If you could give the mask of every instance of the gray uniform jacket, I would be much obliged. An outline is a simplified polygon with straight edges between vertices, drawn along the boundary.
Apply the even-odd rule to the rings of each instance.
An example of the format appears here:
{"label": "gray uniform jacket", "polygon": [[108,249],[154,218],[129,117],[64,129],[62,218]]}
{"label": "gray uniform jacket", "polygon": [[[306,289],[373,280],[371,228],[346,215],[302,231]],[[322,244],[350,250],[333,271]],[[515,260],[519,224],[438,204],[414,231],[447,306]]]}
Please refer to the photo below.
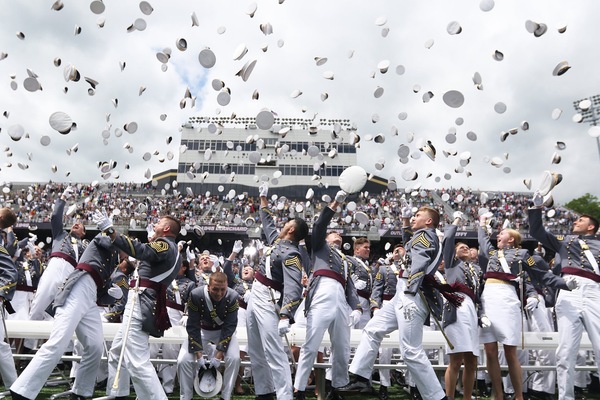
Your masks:
{"label": "gray uniform jacket", "polygon": [[117,323],[122,322],[122,318],[123,314],[128,298],[129,288],[130,290],[129,281],[129,277],[125,275],[122,271],[117,268],[113,273],[111,277],[111,285],[116,284],[121,290],[123,295],[120,299],[116,299],[113,303],[107,306],[107,310],[104,314],[104,318],[109,322],[113,323]]}
{"label": "gray uniform jacket", "polygon": [[587,246],[598,264],[600,264],[600,236],[596,234],[587,236],[577,235],[556,236],[546,231],[543,226],[542,221],[542,209],[529,209],[529,215],[530,233],[536,240],[557,253],[556,260],[560,260],[560,265],[563,273],[577,274],[582,272],[590,278],[600,282],[600,276],[596,275],[593,268],[585,254],[580,240]]}
{"label": "gray uniform jacket", "polygon": [[[197,288],[196,282],[190,279],[185,275],[178,275],[171,283],[167,288],[167,306],[178,310],[183,312],[185,308],[185,304],[188,302],[190,295],[193,289]],[[176,300],[179,294],[179,302]]]}
{"label": "gray uniform jacket", "polygon": [[[267,244],[272,247],[266,250],[256,271],[256,275],[267,276],[266,267],[267,260],[270,256],[271,276],[272,285],[267,285],[281,292],[281,296],[279,300],[280,309],[279,313],[288,317],[292,324],[294,321],[294,315],[302,299],[303,287],[301,283],[303,267],[301,262],[302,258],[298,242],[278,238],[278,232],[275,226],[271,210],[261,206],[260,214],[264,232],[267,239]],[[263,279],[257,276],[257,280]]]}
{"label": "gray uniform jacket", "polygon": [[0,297],[1,297],[7,300],[11,300],[13,296],[16,289],[16,284],[18,277],[18,272],[14,262],[5,247],[0,246]]}
{"label": "gray uniform jacket", "polygon": [[[487,234],[481,226],[478,226],[478,241],[480,248],[480,254],[487,260],[484,278],[496,278],[498,273],[504,276],[498,279],[507,280],[515,287],[517,295],[521,297],[519,282],[509,280],[516,278],[522,272],[524,272],[524,278],[525,285],[523,289],[526,297],[535,296],[537,293],[527,273],[531,266],[535,265],[535,261],[526,249],[515,248],[503,249],[504,257],[510,270],[510,274],[506,274],[499,259],[498,251],[493,247]],[[521,299],[522,303],[525,300]]]}
{"label": "gray uniform jacket", "polygon": [[194,353],[203,350],[201,333],[202,329],[211,330],[221,330],[219,341],[216,345],[216,350],[226,352],[237,327],[237,313],[239,308],[238,301],[238,294],[229,287],[224,297],[218,302],[213,302],[210,297],[207,286],[200,286],[191,291],[190,297],[188,301],[188,318],[186,327],[188,334],[189,353]]}
{"label": "gray uniform jacket", "polygon": [[[33,292],[37,287],[42,271],[42,267],[41,263],[39,259],[22,259],[18,261],[17,260],[16,264],[18,272],[17,289],[18,290]],[[27,279],[27,272],[25,271],[29,271],[31,281],[31,285],[28,284]]]}
{"label": "gray uniform jacket", "polygon": [[112,245],[110,238],[100,233],[91,241],[82,255],[79,263],[59,288],[59,290],[54,300],[54,308],[62,306],[71,292],[76,282],[85,274],[91,275],[97,287],[97,301],[101,304],[110,304],[116,300],[106,293],[112,284],[111,275],[118,263],[118,249]]}
{"label": "gray uniform jacket", "polygon": [[312,277],[309,284],[305,307],[305,313],[310,307],[311,302],[319,281],[324,277],[321,273],[328,274],[333,272],[336,280],[343,285],[348,305],[354,310],[359,310],[363,312],[353,280],[351,278],[350,263],[346,256],[338,249],[326,242],[327,228],[335,213],[331,208],[325,207],[317,220],[313,226],[311,243],[312,257]]}
{"label": "gray uniform jacket", "polygon": [[233,264],[231,260],[225,259],[223,267],[223,271],[227,276],[228,282],[228,286],[238,293],[240,306],[244,309],[246,309],[247,305],[244,300],[244,296],[251,290],[252,286],[252,281],[245,281],[238,277],[236,277],[233,271]]}
{"label": "gray uniform jacket", "polygon": [[353,275],[360,281],[364,281],[366,285],[364,289],[357,289],[357,295],[364,298],[369,301],[373,285],[373,281],[375,274],[372,268],[368,264],[368,260],[363,260],[355,256],[347,256],[351,273]]}
{"label": "gray uniform jacket", "polygon": [[395,266],[387,265],[380,265],[379,269],[375,277],[370,298],[370,305],[371,309],[376,308],[381,308],[384,300],[391,300],[396,293],[399,276],[403,271]]}
{"label": "gray uniform jacket", "polygon": [[[455,247],[456,243],[455,237],[457,229],[456,225],[450,225],[445,228],[443,243],[442,242],[445,275],[446,281],[449,285],[459,288],[459,291],[468,295],[473,301],[478,312],[481,309],[480,304],[481,287],[483,275],[479,266],[473,263],[464,261],[456,257]],[[457,321],[456,307],[450,302],[445,302],[443,314],[443,328]]]}
{"label": "gray uniform jacket", "polygon": [[75,267],[83,253],[87,244],[83,241],[73,236],[67,231],[64,229],[63,220],[64,209],[66,202],[58,197],[55,203],[54,209],[51,218],[52,242],[52,251],[50,256],[63,258]]}

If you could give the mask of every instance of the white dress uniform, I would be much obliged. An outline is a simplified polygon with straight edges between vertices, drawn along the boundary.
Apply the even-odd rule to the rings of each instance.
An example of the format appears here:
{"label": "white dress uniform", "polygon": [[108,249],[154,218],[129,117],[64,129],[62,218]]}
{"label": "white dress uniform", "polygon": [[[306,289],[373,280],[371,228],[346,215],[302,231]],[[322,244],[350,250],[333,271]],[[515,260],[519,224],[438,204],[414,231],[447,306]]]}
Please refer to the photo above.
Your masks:
{"label": "white dress uniform", "polygon": [[446,274],[445,278],[447,283],[454,287],[463,299],[460,307],[455,307],[449,302],[444,303],[443,324],[446,334],[455,347],[451,349],[446,345],[446,354],[470,352],[475,356],[479,356],[478,315],[476,305],[479,301],[480,283],[482,276],[479,266],[456,258],[455,243],[455,237],[457,229],[457,225],[450,225],[445,228],[443,243],[444,269]]}
{"label": "white dress uniform", "polygon": [[[154,367],[150,361],[149,340],[149,333],[142,329],[143,320],[153,319],[151,315],[142,313],[140,305],[142,300],[156,303],[156,316],[155,327],[165,328],[170,325],[166,307],[166,288],[176,276],[181,266],[181,259],[175,239],[170,236],[161,237],[150,243],[142,244],[123,235],[117,235],[114,245],[140,261],[138,273],[140,279],[138,293],[132,284],[129,294],[120,330],[116,334],[109,352],[109,372],[107,394],[117,397],[128,396],[130,389],[130,378],[138,398],[150,400],[163,400],[167,399]],[[112,388],[121,351],[124,351],[123,362],[116,390]],[[129,324],[129,329],[125,349],[123,344],[125,329]]]}
{"label": "white dress uniform", "polygon": [[53,328],[49,338],[39,350],[23,372],[10,388],[11,391],[29,399],[35,399],[67,348],[75,332],[83,348],[83,353],[72,390],[74,394],[85,397],[93,396],[97,370],[100,364],[103,347],[102,324],[96,301],[104,302],[115,301],[112,297],[105,297],[111,284],[111,273],[118,262],[118,250],[111,245],[110,238],[99,233],[88,246],[75,270],[70,274],[61,287],[54,301],[56,309]]}
{"label": "white dress uniform", "polygon": [[335,247],[326,242],[327,226],[336,212],[330,208],[326,206],[313,227],[311,245],[312,243],[313,271],[306,299],[306,339],[301,349],[294,383],[294,387],[300,391],[304,391],[325,332],[328,331],[330,337],[335,339],[332,343],[332,351],[335,355],[332,359],[332,388],[339,388],[348,384],[348,363],[350,356],[350,324],[349,315],[353,309],[362,311],[354,284],[349,274],[349,264],[345,256]]}
{"label": "white dress uniform", "polygon": [[362,331],[361,339],[349,368],[350,372],[366,379],[370,379],[373,371],[373,366],[376,360],[382,340],[388,334],[398,329],[398,322],[396,312],[398,305],[398,295],[403,292],[406,286],[407,278],[406,271],[402,271],[397,282],[396,293],[390,301],[384,302],[382,306],[379,310],[370,320]]}
{"label": "white dress uniform", "polygon": [[[255,280],[253,284],[247,310],[248,353],[251,359],[256,395],[265,397],[274,392],[279,400],[290,400],[293,396],[293,390],[289,360],[278,332],[278,326],[281,314],[287,316],[292,321],[296,310],[301,301],[303,288],[301,283],[303,266],[301,262],[302,258],[298,243],[290,240],[278,239],[278,233],[275,227],[271,211],[261,206],[260,212],[263,228],[268,244],[273,246],[266,251],[255,274]],[[281,294],[278,303],[282,305],[274,304],[273,299],[277,292]],[[266,266],[270,265],[270,278]]]}
{"label": "white dress uniform", "polygon": [[[180,389],[180,400],[191,400],[194,394],[193,383],[199,367],[194,353],[199,352],[207,355],[207,359],[211,359],[216,351],[223,351],[225,366],[221,398],[225,400],[230,400],[240,365],[240,358],[239,347],[235,333],[237,326],[237,314],[239,309],[238,294],[229,287],[224,297],[218,302],[214,302],[210,297],[207,286],[203,285],[194,289],[191,293],[188,302],[188,315],[187,325],[188,339],[181,348],[177,361]],[[209,344],[215,342],[215,346]]]}
{"label": "white dress uniform", "polygon": [[[10,301],[14,293],[18,276],[17,269],[9,253],[5,247],[0,244],[0,296],[6,301]],[[17,375],[10,345],[3,339],[7,336],[4,330],[4,324],[0,324],[0,332],[1,336],[0,349],[0,374],[5,386],[8,387],[17,379]],[[5,318],[6,314],[0,317]]]}
{"label": "white dress uniform", "polygon": [[580,286],[576,290],[570,291],[561,290],[558,295],[555,308],[559,337],[559,344],[556,352],[557,362],[557,379],[559,399],[565,399],[570,400],[575,398],[574,387],[577,352],[583,331],[587,330],[596,358],[597,366],[600,372],[600,365],[598,361],[600,354],[600,301],[600,277],[597,266],[600,262],[600,238],[597,234],[588,236],[576,235],[556,236],[546,231],[542,224],[542,209],[529,209],[530,234],[545,246],[556,252],[560,259],[562,276],[574,276]]}
{"label": "white dress uniform", "polygon": [[54,299],[60,286],[70,273],[73,271],[85,249],[85,242],[78,238],[72,235],[64,229],[63,220],[64,209],[66,202],[59,197],[55,203],[54,209],[51,218],[52,242],[52,251],[46,268],[40,279],[37,290],[31,305],[30,314],[30,319],[35,320],[43,320],[51,318],[46,311]]}
{"label": "white dress uniform", "polygon": [[421,395],[425,399],[439,400],[444,398],[445,394],[439,381],[423,348],[423,325],[428,321],[430,314],[429,310],[441,312],[441,300],[438,292],[430,286],[425,277],[435,274],[441,261],[441,250],[438,236],[433,228],[424,228],[416,231],[405,247],[409,270],[408,280],[405,289],[397,294],[397,305],[395,309],[397,317],[401,352],[408,369]]}

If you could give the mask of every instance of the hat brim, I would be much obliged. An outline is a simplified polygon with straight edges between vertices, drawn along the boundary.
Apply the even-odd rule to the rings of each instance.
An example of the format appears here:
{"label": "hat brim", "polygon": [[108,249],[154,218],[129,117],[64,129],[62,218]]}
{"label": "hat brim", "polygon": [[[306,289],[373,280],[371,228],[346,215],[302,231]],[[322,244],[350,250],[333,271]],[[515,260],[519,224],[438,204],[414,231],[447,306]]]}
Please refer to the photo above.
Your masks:
{"label": "hat brim", "polygon": [[338,179],[339,185],[342,190],[349,194],[357,193],[364,187],[367,181],[367,175],[366,171],[362,168],[358,166],[352,166],[345,169],[340,175]]}
{"label": "hat brim", "polygon": [[[197,395],[203,398],[211,398],[216,396],[221,390],[223,381],[222,374],[217,370],[213,366],[204,370],[201,370],[196,376],[194,380],[194,389]],[[209,388],[205,386],[202,381],[202,377],[208,373],[214,373],[214,386],[211,384]]]}

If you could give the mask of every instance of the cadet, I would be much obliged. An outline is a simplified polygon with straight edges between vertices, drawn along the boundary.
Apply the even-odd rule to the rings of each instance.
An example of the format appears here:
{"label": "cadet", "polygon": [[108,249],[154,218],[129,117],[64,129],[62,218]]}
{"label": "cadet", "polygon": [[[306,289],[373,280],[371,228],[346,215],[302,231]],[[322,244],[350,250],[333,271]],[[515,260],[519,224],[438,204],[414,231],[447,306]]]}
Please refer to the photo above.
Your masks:
{"label": "cadet", "polygon": [[[220,368],[221,361],[225,362],[223,385],[221,392],[221,399],[230,400],[240,365],[239,347],[235,333],[237,327],[238,301],[238,294],[233,290],[227,287],[227,276],[221,272],[216,272],[210,275],[208,284],[197,287],[192,290],[187,304],[188,310],[187,328],[188,339],[181,348],[177,361],[181,400],[191,400],[194,394],[193,382],[199,368],[207,367],[202,355],[207,355],[207,362],[214,368]],[[214,349],[210,344],[215,343]]]}
{"label": "cadet", "polygon": [[301,282],[303,269],[299,244],[308,234],[308,227],[304,219],[294,218],[286,223],[278,235],[272,213],[268,208],[268,187],[265,182],[259,190],[261,204],[260,213],[267,244],[272,247],[266,251],[255,273],[255,277],[248,305],[247,328],[249,354],[251,359],[257,399],[274,399],[276,393],[278,400],[292,400],[293,393],[289,361],[280,338],[289,332],[295,312],[301,301],[303,288]]}

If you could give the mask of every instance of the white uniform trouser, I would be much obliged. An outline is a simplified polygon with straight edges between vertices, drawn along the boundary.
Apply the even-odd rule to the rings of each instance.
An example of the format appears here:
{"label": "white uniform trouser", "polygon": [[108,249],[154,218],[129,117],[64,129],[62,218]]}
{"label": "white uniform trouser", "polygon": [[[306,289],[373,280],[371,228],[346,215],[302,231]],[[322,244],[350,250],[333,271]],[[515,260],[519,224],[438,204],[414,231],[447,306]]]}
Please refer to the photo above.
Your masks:
{"label": "white uniform trouser", "polygon": [[[529,320],[530,330],[534,332],[553,332],[554,328],[551,322],[551,311],[541,304],[529,314],[531,318]],[[556,378],[556,371],[540,371],[538,372],[533,372],[529,386],[534,390],[555,394]],[[536,365],[556,365],[556,358],[555,351],[543,350],[535,350],[536,360]]]}
{"label": "white uniform trouser", "polygon": [[394,307],[396,295],[392,300],[383,303],[382,308],[376,313],[363,330],[360,342],[356,349],[354,357],[349,368],[349,371],[366,379],[370,379],[373,370],[373,366],[377,357],[381,342],[385,336],[393,331],[398,329],[398,323]]}
{"label": "white uniform trouser", "polygon": [[[130,289],[126,306],[124,311],[122,324],[113,341],[109,354],[109,373],[107,394],[117,397],[129,395],[130,389],[129,379],[133,383],[136,395],[139,399],[156,400],[167,400],[166,396],[155,371],[154,367],[150,361],[149,334],[142,330],[142,319],[138,295],[134,289]],[[126,342],[125,351],[119,377],[117,390],[112,388],[124,339]],[[128,324],[130,324],[128,338],[124,338],[125,331]]]}
{"label": "white uniform trouser", "polygon": [[557,378],[559,399],[574,400],[574,386],[576,358],[583,330],[587,331],[590,340],[598,363],[600,356],[600,306],[600,284],[587,278],[574,276],[580,286],[576,289],[571,291],[561,290],[558,296],[555,310],[557,317],[559,340],[556,352],[557,364]]}
{"label": "white uniform trouser", "polygon": [[[14,320],[29,320],[31,304],[35,293],[20,290],[16,290],[14,294],[11,303],[16,313],[12,314],[7,314],[7,319]],[[29,349],[33,349],[36,347],[37,339],[30,339],[24,338],[23,346]]]}
{"label": "white uniform trouser", "polygon": [[255,279],[252,289],[247,311],[247,321],[248,353],[250,357],[255,385],[255,393],[258,395],[271,393],[275,391],[278,400],[292,400],[293,392],[289,359],[285,352],[282,340],[278,333],[279,316],[267,287]]}
{"label": "white uniform trouser", "polygon": [[[52,257],[49,261],[47,266],[40,278],[34,298],[31,305],[30,314],[30,320],[47,320],[51,318],[45,311],[54,299],[60,286],[68,276],[75,268],[64,259],[57,257]],[[94,299],[97,297],[94,294]]]}
{"label": "white uniform trouser", "polygon": [[359,297],[360,305],[363,311],[363,312],[359,320],[353,327],[353,329],[363,329],[367,324],[371,318],[369,311],[370,309],[370,301],[360,296]]}
{"label": "white uniform trouser", "polygon": [[438,400],[444,398],[445,394],[434,371],[430,362],[423,348],[423,327],[424,323],[429,316],[428,307],[424,301],[420,294],[412,295],[407,295],[402,292],[396,298],[397,303],[395,308],[398,322],[398,327],[400,339],[400,347],[404,361],[423,399]]}
{"label": "white uniform trouser", "polygon": [[[177,366],[174,364],[159,364],[157,373],[160,380],[161,380],[164,391],[168,394],[173,393],[174,389],[175,379],[177,372]],[[180,351],[181,345],[177,344],[164,344],[154,343],[150,345],[151,358],[156,358],[162,349],[162,359],[177,359]],[[170,320],[172,326],[179,326],[183,313],[182,311],[169,307],[167,309]]]}
{"label": "white uniform trouser", "polygon": [[343,286],[334,279],[322,276],[319,281],[315,290],[307,316],[306,337],[301,349],[295,378],[294,387],[300,391],[304,391],[325,332],[328,331],[330,338],[336,338],[332,343],[332,351],[335,355],[332,360],[332,387],[337,388],[347,385],[349,381],[348,372],[348,363],[350,356],[350,336],[349,315],[351,310],[347,303]]}
{"label": "white uniform trouser", "polygon": [[96,304],[97,292],[96,285],[90,274],[84,274],[74,285],[63,306],[57,308],[52,329],[49,339],[37,352],[35,356],[11,387],[11,390],[24,396],[32,399],[36,397],[54,368],[67,348],[75,332],[83,347],[82,357],[73,388],[73,393],[86,397],[92,396],[94,391],[96,373],[100,364],[103,346],[103,336],[102,323],[98,313]]}
{"label": "white uniform trouser", "polygon": [[[4,384],[6,388],[9,388],[17,378],[17,375],[11,347],[4,339],[6,337],[6,333],[4,329],[4,324],[0,323],[0,368],[0,375]],[[0,317],[6,318],[7,314],[5,313]]]}
{"label": "white uniform trouser", "polygon": [[[191,400],[194,394],[193,382],[198,372],[198,365],[195,354],[189,352],[189,347],[187,339],[181,347],[177,361],[177,369],[179,377],[180,391],[180,400]],[[240,361],[239,346],[235,333],[231,338],[230,343],[224,357],[225,366],[221,394],[221,399],[228,400],[231,398],[232,393],[240,366]],[[215,346],[210,343],[219,343],[222,330],[216,330],[212,331],[203,329],[201,333],[202,337],[203,355],[209,360],[213,357],[216,352]]]}

